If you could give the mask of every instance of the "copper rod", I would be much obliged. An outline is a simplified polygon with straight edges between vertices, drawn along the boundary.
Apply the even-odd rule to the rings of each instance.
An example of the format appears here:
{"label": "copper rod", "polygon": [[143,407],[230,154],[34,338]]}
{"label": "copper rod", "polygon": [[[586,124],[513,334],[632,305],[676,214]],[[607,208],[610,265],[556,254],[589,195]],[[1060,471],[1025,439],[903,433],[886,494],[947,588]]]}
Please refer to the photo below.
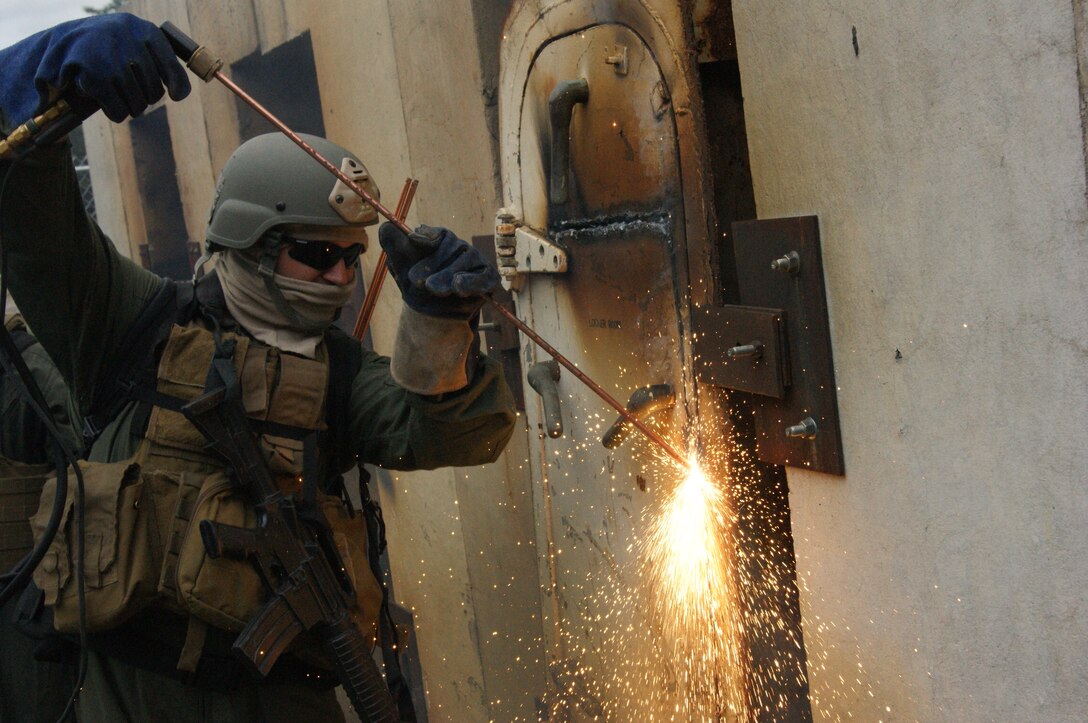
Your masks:
{"label": "copper rod", "polygon": [[[688,463],[668,442],[629,412],[625,407],[523,322],[489,296],[491,306],[608,404],[645,436],[660,447],[683,468],[689,468]],[[274,115],[219,71],[215,71],[214,76],[229,89],[341,181],[405,234],[411,234],[411,230],[404,222],[324,157],[295,133]]]}
{"label": "copper rod", "polygon": [[414,196],[417,190],[419,183],[418,179],[411,179],[410,187],[408,189],[405,201],[405,205],[401,219],[405,221],[409,209],[414,199]]}
{"label": "copper rod", "polygon": [[[355,324],[353,335],[356,339],[362,340],[372,318],[387,271],[387,256],[384,248],[379,255],[371,281],[367,288],[366,295]],[[418,183],[417,179],[408,178],[405,182],[395,212],[396,217],[404,222],[410,208]]]}

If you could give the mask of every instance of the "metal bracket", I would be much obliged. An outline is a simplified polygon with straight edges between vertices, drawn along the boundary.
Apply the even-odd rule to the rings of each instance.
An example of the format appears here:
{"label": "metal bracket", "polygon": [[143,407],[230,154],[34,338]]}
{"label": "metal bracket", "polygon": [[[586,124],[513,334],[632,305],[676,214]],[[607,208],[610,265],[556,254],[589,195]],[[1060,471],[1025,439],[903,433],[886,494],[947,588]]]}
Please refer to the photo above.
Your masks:
{"label": "metal bracket", "polygon": [[612,53],[605,56],[605,63],[613,66],[615,73],[622,76],[627,75],[629,70],[628,61],[628,48],[624,45],[617,45]]}
{"label": "metal bracket", "polygon": [[[627,413],[640,421],[658,411],[673,407],[676,395],[673,386],[669,384],[656,384],[638,388],[632,393],[626,406]],[[606,432],[602,437],[601,442],[605,448],[614,449],[624,442],[634,426],[626,417],[621,415]]]}
{"label": "metal bracket", "polygon": [[766,462],[801,467],[832,474],[844,475],[843,457],[817,216],[747,221],[732,224],[740,306],[702,307],[693,315],[696,378],[701,381],[754,395],[757,457]]}
{"label": "metal bracket", "polygon": [[514,214],[506,209],[501,209],[496,218],[495,244],[498,263],[498,268],[504,289],[518,291],[521,287],[524,274],[535,273],[557,274],[566,273],[568,266],[568,257],[565,249],[533,229],[522,226]]}
{"label": "metal bracket", "polygon": [[694,335],[692,344],[697,376],[701,381],[736,390],[782,399],[791,383],[784,314],[784,310],[737,306],[721,307],[702,307],[695,310],[693,318]]}

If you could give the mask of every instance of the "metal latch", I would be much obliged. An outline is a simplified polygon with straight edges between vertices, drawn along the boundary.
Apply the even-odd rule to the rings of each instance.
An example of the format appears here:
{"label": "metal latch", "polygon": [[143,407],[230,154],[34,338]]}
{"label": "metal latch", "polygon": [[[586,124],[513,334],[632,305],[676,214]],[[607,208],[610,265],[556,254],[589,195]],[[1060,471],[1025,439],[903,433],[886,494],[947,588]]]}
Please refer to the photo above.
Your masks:
{"label": "metal latch", "polygon": [[[656,384],[636,389],[631,395],[626,406],[627,413],[641,420],[659,411],[672,407],[675,402],[675,390],[671,384]],[[601,442],[604,447],[610,449],[615,449],[627,438],[633,426],[624,416],[620,416],[606,432],[602,437]]]}
{"label": "metal latch", "polygon": [[732,224],[740,305],[700,307],[693,314],[695,373],[699,381],[753,395],[757,457],[768,463],[796,466],[832,474],[844,475],[842,447],[817,217],[805,217],[747,221]]}
{"label": "metal latch", "polygon": [[563,436],[563,426],[558,385],[560,377],[560,366],[555,360],[546,360],[534,364],[527,373],[527,378],[530,385],[542,398],[545,426],[548,436],[554,439]]}
{"label": "metal latch", "polygon": [[495,245],[499,271],[504,289],[518,291],[521,287],[524,274],[535,273],[558,274],[567,272],[568,259],[566,250],[537,231],[521,225],[519,219],[507,209],[500,209],[496,217]]}

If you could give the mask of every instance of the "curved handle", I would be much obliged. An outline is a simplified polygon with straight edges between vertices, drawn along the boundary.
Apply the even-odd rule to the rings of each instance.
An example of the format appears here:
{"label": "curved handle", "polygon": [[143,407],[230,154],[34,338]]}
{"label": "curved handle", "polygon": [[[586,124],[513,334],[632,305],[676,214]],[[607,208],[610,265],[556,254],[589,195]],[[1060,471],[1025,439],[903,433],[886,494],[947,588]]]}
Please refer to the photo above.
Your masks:
{"label": "curved handle", "polygon": [[[632,393],[626,406],[628,413],[640,420],[658,411],[672,406],[675,401],[675,392],[671,384],[656,384],[637,389]],[[609,449],[613,449],[619,446],[628,436],[632,427],[631,423],[621,415],[602,437],[601,441],[603,446]]]}
{"label": "curved handle", "polygon": [[550,203],[557,204],[566,202],[568,195],[568,186],[570,171],[570,128],[574,105],[587,102],[589,95],[589,84],[583,77],[559,82],[553,90],[548,99],[551,128],[551,174],[549,192]]}
{"label": "curved handle", "polygon": [[563,432],[559,395],[557,383],[560,377],[560,371],[559,364],[554,360],[549,360],[536,363],[527,371],[527,378],[530,385],[542,398],[544,410],[545,425],[548,436],[554,439],[562,436]]}

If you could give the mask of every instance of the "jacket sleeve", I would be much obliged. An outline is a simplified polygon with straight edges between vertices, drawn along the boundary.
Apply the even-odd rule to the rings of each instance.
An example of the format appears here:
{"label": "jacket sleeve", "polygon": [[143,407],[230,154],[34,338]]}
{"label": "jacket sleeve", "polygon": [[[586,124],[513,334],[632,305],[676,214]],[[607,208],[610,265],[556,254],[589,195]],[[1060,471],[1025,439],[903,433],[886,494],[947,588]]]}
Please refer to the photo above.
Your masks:
{"label": "jacket sleeve", "polygon": [[407,391],[394,382],[389,372],[389,359],[366,351],[361,369],[354,379],[350,409],[353,448],[359,461],[395,470],[433,469],[446,466],[468,466],[488,463],[496,460],[513,433],[516,416],[512,394],[503,377],[501,365],[485,356],[481,358],[472,382],[464,389],[436,397],[427,397]]}
{"label": "jacket sleeve", "polygon": [[75,394],[79,407],[84,410],[93,397],[94,385],[125,332],[162,282],[160,278],[122,257],[84,209],[67,142],[36,150],[18,162],[0,162],[0,244],[6,256],[9,289],[25,319]]}

